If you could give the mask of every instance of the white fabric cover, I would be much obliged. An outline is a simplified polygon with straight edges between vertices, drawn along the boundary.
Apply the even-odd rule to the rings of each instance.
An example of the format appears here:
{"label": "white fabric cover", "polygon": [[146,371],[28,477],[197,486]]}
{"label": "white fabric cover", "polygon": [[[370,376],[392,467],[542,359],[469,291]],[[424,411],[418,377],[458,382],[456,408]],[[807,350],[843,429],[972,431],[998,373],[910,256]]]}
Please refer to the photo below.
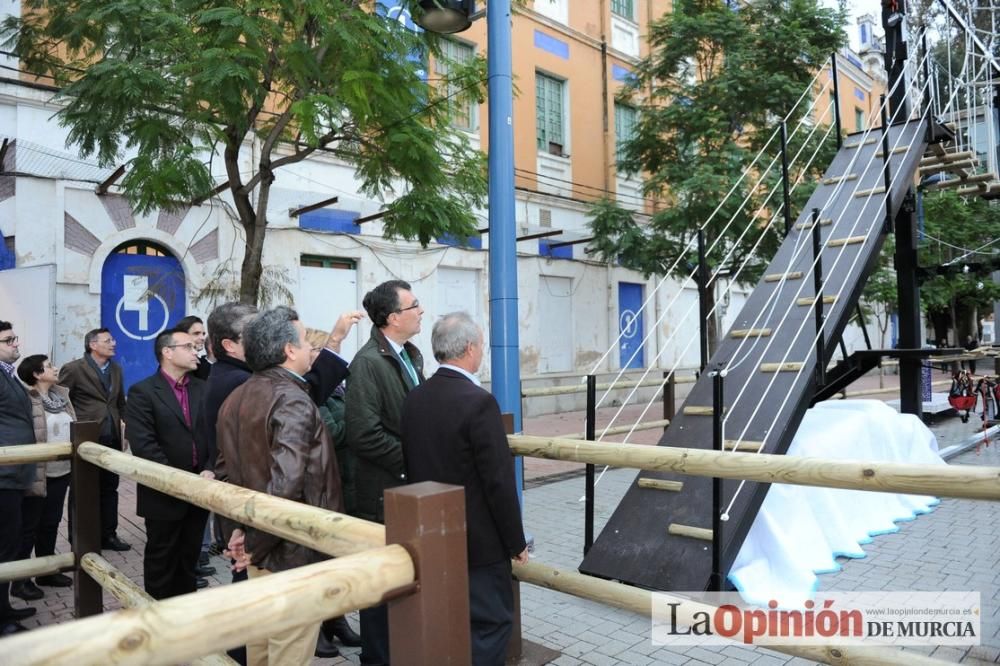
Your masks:
{"label": "white fabric cover", "polygon": [[[917,515],[929,512],[939,501],[933,497],[777,484],[773,484],[730,571],[729,579],[748,603],[763,604],[774,598],[783,606],[796,607],[813,596],[820,584],[816,574],[840,570],[834,557],[864,558],[863,544],[870,543],[873,536],[899,531],[896,522],[911,520]],[[794,456],[936,464],[947,464],[940,458],[935,436],[916,416],[898,413],[880,400],[838,400],[822,402],[808,410],[786,455]]]}

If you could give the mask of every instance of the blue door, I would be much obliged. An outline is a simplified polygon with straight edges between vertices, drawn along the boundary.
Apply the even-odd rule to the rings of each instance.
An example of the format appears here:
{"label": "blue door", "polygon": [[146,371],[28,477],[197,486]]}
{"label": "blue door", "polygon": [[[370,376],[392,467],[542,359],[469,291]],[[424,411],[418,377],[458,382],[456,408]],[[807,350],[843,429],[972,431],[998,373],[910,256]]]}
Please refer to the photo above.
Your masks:
{"label": "blue door", "polygon": [[643,342],[644,332],[644,322],[642,308],[643,301],[644,285],[636,283],[619,282],[619,331],[621,335],[619,342],[620,348],[620,367],[625,368],[640,368],[645,367]]}
{"label": "blue door", "polygon": [[155,337],[185,316],[185,281],[182,267],[176,258],[159,251],[160,257],[141,254],[112,253],[105,262],[102,271],[101,324],[110,330],[117,343],[115,360],[123,367],[125,388],[153,373],[157,366],[153,349]]}

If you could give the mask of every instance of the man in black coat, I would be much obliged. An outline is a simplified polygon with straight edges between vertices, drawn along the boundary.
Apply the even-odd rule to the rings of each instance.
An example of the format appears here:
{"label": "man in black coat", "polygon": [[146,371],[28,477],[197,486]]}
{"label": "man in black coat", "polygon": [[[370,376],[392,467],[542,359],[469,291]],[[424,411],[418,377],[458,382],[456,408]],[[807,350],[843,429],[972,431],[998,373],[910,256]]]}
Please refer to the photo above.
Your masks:
{"label": "man in black coat", "polygon": [[480,386],[476,375],[483,357],[483,336],[481,330],[465,312],[446,314],[432,328],[432,346],[435,358],[441,365],[435,375],[409,393],[404,403],[402,419],[402,445],[407,477],[410,483],[434,481],[465,486],[471,626],[472,664],[502,666],[512,629],[513,595],[511,580],[511,559],[524,563],[528,558],[516,490],[513,458],[509,449],[499,407],[494,397]]}
{"label": "man in black coat", "polygon": [[[14,363],[20,356],[18,338],[10,322],[0,321],[0,447],[35,443],[31,403],[26,390],[14,373]],[[21,534],[21,506],[24,493],[30,486],[35,475],[35,463],[0,466],[0,563],[14,561],[17,557]],[[35,608],[13,609],[9,599],[9,582],[0,583],[0,637],[26,630],[18,621],[34,614]]]}
{"label": "man in black coat", "polygon": [[[126,435],[135,456],[214,479],[214,473],[206,468],[209,455],[207,446],[195,436],[194,426],[204,398],[205,382],[187,374],[197,367],[198,359],[191,335],[171,329],[158,335],[153,346],[159,366],[156,373],[132,386],[129,391],[125,414]],[[137,491],[137,514],[145,519],[147,539],[143,563],[145,589],[156,600],[194,592],[197,588],[196,571],[207,513],[204,509],[139,484]]]}

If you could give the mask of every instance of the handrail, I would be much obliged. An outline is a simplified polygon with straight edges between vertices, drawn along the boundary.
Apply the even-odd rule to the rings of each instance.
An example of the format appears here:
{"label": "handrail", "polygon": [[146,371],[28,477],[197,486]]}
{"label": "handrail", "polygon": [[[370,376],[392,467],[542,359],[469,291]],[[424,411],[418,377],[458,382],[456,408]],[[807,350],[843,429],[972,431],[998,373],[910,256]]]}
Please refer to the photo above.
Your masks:
{"label": "handrail", "polygon": [[0,583],[8,582],[38,576],[49,575],[73,569],[75,565],[74,553],[70,552],[46,556],[5,562],[0,565]]}
{"label": "handrail", "polygon": [[[156,602],[151,606],[112,612],[14,635],[3,640],[4,664],[15,666],[44,663],[48,666],[104,666],[114,654],[114,663],[121,665],[168,665],[184,662],[205,654],[232,648],[307,624],[379,604],[400,591],[411,589],[417,575],[409,552],[399,544],[363,552],[249,580],[238,585],[221,586]],[[251,605],[253,613],[244,612]]]}
{"label": "handrail", "polygon": [[12,445],[0,447],[0,465],[10,465],[40,462],[49,462],[59,460],[69,460],[72,454],[72,445],[68,442]]}
{"label": "handrail", "polygon": [[603,444],[579,440],[519,435],[510,435],[508,439],[512,452],[517,455],[700,476],[833,488],[977,499],[1000,500],[1000,468],[901,463],[716,451],[666,446],[653,446],[626,444]]}
{"label": "handrail", "polygon": [[[522,398],[533,397],[562,395],[586,392],[586,384],[575,385],[529,388],[523,388],[521,392]],[[670,378],[655,378],[643,380],[596,384],[596,390],[611,390],[641,387],[658,387],[668,383]],[[674,383],[695,383],[696,379],[694,376],[674,376]]]}
{"label": "handrail", "polygon": [[257,528],[329,555],[340,556],[361,552],[384,544],[384,527],[375,523],[203,477],[123,453],[92,442],[85,442],[78,447],[79,456],[92,464],[246,525]]}
{"label": "handrail", "polygon": [[[87,553],[81,560],[81,569],[100,584],[101,588],[111,594],[124,606],[128,608],[144,607],[156,602],[152,597],[100,555],[96,553]],[[214,654],[193,659],[189,662],[194,666],[237,666],[237,662],[224,654]]]}

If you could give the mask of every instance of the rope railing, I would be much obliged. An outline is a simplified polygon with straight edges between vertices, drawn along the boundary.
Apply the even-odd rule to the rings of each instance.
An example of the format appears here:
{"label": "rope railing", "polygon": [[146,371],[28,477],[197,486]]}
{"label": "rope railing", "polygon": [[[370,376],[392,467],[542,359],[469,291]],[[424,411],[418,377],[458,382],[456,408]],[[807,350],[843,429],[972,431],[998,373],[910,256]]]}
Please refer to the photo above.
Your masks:
{"label": "rope railing", "polygon": [[[715,300],[706,317],[714,317],[721,300],[734,291],[739,282],[739,278],[754,258],[768,231],[773,231],[780,214],[780,209],[771,216],[767,225],[759,231],[758,237],[738,268],[729,278],[726,287]],[[771,200],[779,191],[780,183],[775,183],[770,189],[766,197],[751,217],[751,221],[735,241],[709,277],[708,281],[711,285],[720,277],[723,267],[732,256],[737,246],[752,228],[756,228],[752,220],[765,211]],[[630,359],[619,373],[618,378],[631,363],[661,322],[692,279],[697,269],[693,269],[680,286],[678,292],[662,312],[654,324],[645,335]],[[655,367],[677,334],[684,329],[675,322],[672,332],[659,346],[655,357],[645,370],[642,379]],[[827,128],[822,140],[813,152],[807,164],[803,167],[791,188],[792,193],[802,182],[801,174],[810,168],[818,153],[821,145],[834,129],[832,125]],[[696,339],[690,335],[688,341],[677,357],[668,372],[675,372]],[[789,166],[795,165],[819,126],[814,124],[806,140],[790,161]],[[607,427],[612,427],[619,417],[625,405],[630,403],[634,395],[634,391],[624,400],[620,409],[612,418]],[[687,321],[698,302],[693,300],[680,317],[680,321]],[[730,219],[730,224],[750,199],[749,193],[737,211]],[[642,418],[658,397],[654,394],[649,400],[643,413]],[[761,183],[766,176],[766,170],[755,183],[755,187]],[[803,123],[801,119],[791,136],[795,135]],[[598,402],[598,407],[607,395],[607,390]],[[607,434],[603,431],[597,439],[601,440]],[[778,158],[776,156],[771,164],[772,167]],[[832,101],[827,107],[827,112],[832,105]],[[714,242],[706,254],[715,246]]]}
{"label": "rope railing", "polygon": [[[757,338],[744,338],[740,340],[732,359],[728,360],[725,368],[727,372],[750,358],[763,357],[776,343],[777,337],[772,337],[763,342]],[[765,316],[770,317],[775,313],[769,309],[770,303],[776,303],[779,295],[787,282],[787,273],[798,261],[807,246],[805,242],[798,242],[794,252],[789,260],[775,289],[769,297],[767,304],[759,310],[750,328],[759,328]],[[771,327],[779,326],[786,321],[797,306],[797,300],[812,283],[803,276],[792,298],[781,314],[777,323]],[[785,348],[780,363],[787,363],[795,343],[807,325],[816,323],[808,317],[802,319],[791,342],[783,338],[781,344]],[[856,184],[849,190],[851,195],[856,195],[860,190],[865,177],[869,174],[877,153],[873,151],[862,171],[855,180]],[[874,188],[865,197],[861,213],[857,214],[847,236],[854,236],[864,212],[873,200]],[[826,239],[805,273],[810,276],[816,270],[820,257],[830,246],[834,236],[830,235]],[[742,441],[765,400],[761,399],[756,408],[746,422],[736,441]],[[835,253],[830,272],[838,266],[848,248],[846,244],[840,246]],[[827,202],[835,201],[848,181],[844,179],[837,183]],[[860,150],[854,153],[843,173],[847,174],[855,172],[855,165],[860,156]],[[779,381],[779,373],[774,373],[763,392],[766,397]],[[748,388],[745,384],[740,389],[736,397],[730,405],[730,410],[741,401],[747,393]],[[836,227],[846,213],[846,208],[840,208],[834,219],[832,226]],[[857,141],[859,145],[865,143],[874,129],[869,127]],[[817,333],[812,344],[806,354],[806,358],[814,354],[815,345],[821,333]],[[895,150],[904,135],[900,132],[890,150]],[[876,230],[878,225],[873,225],[865,235],[866,241]],[[820,330],[824,334],[831,320],[825,319]],[[889,126],[894,122],[901,109],[896,109]],[[861,253],[855,253],[852,268],[860,258]],[[755,354],[757,346],[764,344],[763,350],[759,355]],[[883,101],[883,106],[887,104],[895,88]],[[846,282],[837,291],[837,297],[841,296]],[[749,346],[741,359],[740,354],[747,345]],[[803,232],[798,241],[802,241],[807,235]],[[731,417],[725,416],[724,425]],[[759,397],[759,391],[755,391],[755,397]],[[901,83],[901,79],[896,82],[897,87]],[[796,377],[803,372],[801,368]],[[783,397],[787,403],[788,395]]]}
{"label": "rope railing", "polygon": [[[777,126],[769,138],[753,158],[748,166],[743,169],[739,177],[706,220],[698,226],[703,230],[715,217],[743,181],[753,170],[760,159],[780,132]],[[730,217],[726,224],[706,252],[711,252],[745,208],[753,193],[774,167],[778,160],[776,155],[762,173],[758,172],[758,179],[748,190],[748,194]],[[672,265],[664,271],[663,276],[638,309],[640,313],[646,311],[656,294],[675,271],[687,252],[694,248],[696,239],[693,235],[687,242]],[[698,268],[693,268],[683,280],[677,293],[663,309],[663,312],[641,341],[643,345],[695,276]],[[818,79],[822,72],[818,71],[791,109],[786,114],[782,120],[784,122],[791,118]],[[615,340],[601,357],[596,361],[590,374],[596,373],[612,351],[618,348],[625,331],[621,331]],[[825,90],[831,83],[827,82],[802,115],[791,135],[795,136]],[[607,392],[598,399],[598,407],[606,399]],[[619,376],[626,370],[628,364],[624,364]],[[747,227],[753,226],[752,218]]]}

